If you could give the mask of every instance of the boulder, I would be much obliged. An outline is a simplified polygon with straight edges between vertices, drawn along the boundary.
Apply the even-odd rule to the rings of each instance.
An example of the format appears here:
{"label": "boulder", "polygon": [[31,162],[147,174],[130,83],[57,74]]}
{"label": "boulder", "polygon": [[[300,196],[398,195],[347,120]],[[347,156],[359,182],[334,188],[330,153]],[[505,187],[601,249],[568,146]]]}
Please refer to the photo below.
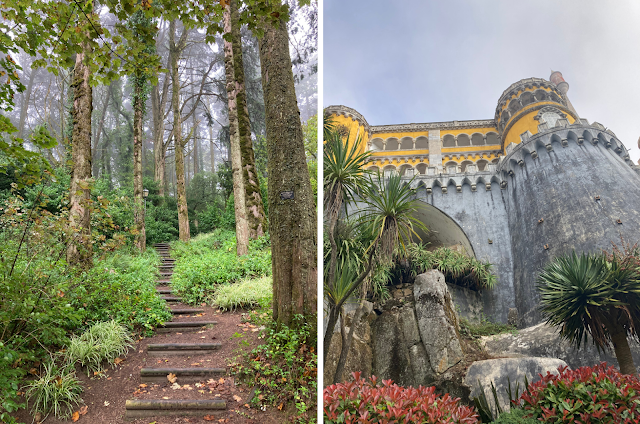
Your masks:
{"label": "boulder", "polygon": [[432,370],[437,375],[441,375],[464,359],[464,357],[459,338],[459,324],[452,298],[442,273],[436,270],[432,270],[417,276],[414,283],[415,310],[419,332]]}
{"label": "boulder", "polygon": [[483,303],[482,296],[479,292],[453,284],[447,283],[448,288],[455,306],[456,311],[460,317],[464,318],[468,321],[477,323],[481,321],[483,317]]}
{"label": "boulder", "polygon": [[[560,337],[557,329],[544,323],[522,329],[515,334],[509,333],[482,337],[480,341],[488,353],[493,356],[510,356],[514,357],[529,356],[556,358],[563,359],[573,370],[582,366],[592,366],[604,361],[611,365],[619,366],[614,354],[610,349],[599,353],[590,339],[578,349]],[[640,373],[640,346],[635,340],[629,340],[636,369]]]}
{"label": "boulder", "polygon": [[519,384],[519,394],[524,390],[525,374],[529,382],[533,382],[539,379],[538,374],[546,375],[547,372],[558,374],[558,367],[567,365],[563,360],[553,358],[524,357],[520,358],[503,358],[478,361],[471,364],[462,383],[471,389],[471,399],[477,397],[480,393],[480,387],[482,387],[490,406],[495,409],[495,404],[491,389],[491,382],[495,386],[501,407],[507,411],[510,407],[507,391],[510,382],[513,395],[515,398],[516,385]]}

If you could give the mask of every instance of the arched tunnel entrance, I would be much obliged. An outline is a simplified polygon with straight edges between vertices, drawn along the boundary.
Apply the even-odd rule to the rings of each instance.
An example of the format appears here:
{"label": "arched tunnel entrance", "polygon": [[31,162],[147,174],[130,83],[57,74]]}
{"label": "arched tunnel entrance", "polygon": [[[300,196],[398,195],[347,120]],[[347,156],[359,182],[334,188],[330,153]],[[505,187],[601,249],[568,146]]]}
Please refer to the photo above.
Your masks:
{"label": "arched tunnel entrance", "polygon": [[469,256],[475,257],[475,253],[469,239],[460,226],[449,216],[437,208],[419,199],[417,211],[412,216],[423,223],[430,230],[426,233],[420,230],[417,230],[420,239],[414,236],[414,242],[424,244],[430,249],[444,246],[445,247],[461,246]]}

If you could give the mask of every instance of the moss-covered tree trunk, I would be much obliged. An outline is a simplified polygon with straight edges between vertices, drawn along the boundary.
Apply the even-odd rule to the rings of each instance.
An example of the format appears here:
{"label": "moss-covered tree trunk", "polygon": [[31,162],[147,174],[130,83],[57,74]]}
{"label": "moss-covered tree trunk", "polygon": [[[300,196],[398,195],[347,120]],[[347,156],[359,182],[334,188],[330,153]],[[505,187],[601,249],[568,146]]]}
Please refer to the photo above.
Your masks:
{"label": "moss-covered tree trunk", "polygon": [[176,20],[170,22],[169,34],[170,40],[171,68],[170,68],[172,83],[172,100],[173,122],[173,130],[175,157],[177,208],[178,212],[179,236],[180,241],[188,241],[190,238],[190,232],[188,214],[185,182],[184,161],[184,144],[181,127],[182,121],[180,111],[179,96],[180,84],[178,72],[178,60],[180,52],[182,51],[185,38],[181,37],[180,42],[177,46],[175,42]]}
{"label": "moss-covered tree trunk", "polygon": [[143,107],[144,96],[143,91],[143,83],[139,82],[142,78],[138,77],[134,79],[134,120],[133,139],[134,149],[133,153],[134,161],[133,167],[134,175],[134,223],[136,230],[135,245],[142,253],[146,247],[145,216],[143,193],[142,159],[143,128],[142,130]]}
{"label": "moss-covered tree trunk", "polygon": [[310,320],[317,311],[317,215],[307,167],[300,116],[296,98],[286,23],[281,21],[278,28],[266,24],[264,37],[259,40],[262,80],[266,112],[267,150],[269,175],[268,182],[269,228],[271,238],[273,281],[273,317],[278,323],[291,324],[295,314],[302,314]]}
{"label": "moss-covered tree trunk", "polygon": [[251,136],[251,129],[246,96],[241,36],[237,0],[230,0],[229,4],[230,14],[230,28],[225,27],[225,31],[231,33],[231,57],[233,65],[233,76],[235,84],[234,91],[237,109],[239,139],[242,162],[242,169],[245,192],[245,201],[249,234],[251,240],[263,235],[266,230],[266,221],[255,160]]}
{"label": "moss-covered tree trunk", "polygon": [[73,74],[72,85],[74,92],[74,96],[72,112],[73,123],[72,134],[72,172],[70,192],[70,211],[69,215],[70,235],[67,247],[67,260],[69,264],[77,265],[87,268],[92,265],[92,248],[90,218],[91,152],[91,125],[92,103],[92,89],[89,83],[90,72],[89,68],[84,62],[90,48],[87,42],[83,48],[83,52],[77,54]]}
{"label": "moss-covered tree trunk", "polygon": [[[233,183],[234,206],[236,225],[236,239],[237,255],[241,256],[248,253],[248,247],[249,231],[247,219],[245,195],[245,184],[242,169],[242,158],[240,146],[240,137],[238,127],[238,117],[237,92],[234,74],[234,63],[232,43],[226,40],[224,42],[225,65],[226,87],[228,97],[230,144],[230,149]],[[226,7],[224,14],[224,22],[225,32],[231,33],[231,19],[230,8]]]}

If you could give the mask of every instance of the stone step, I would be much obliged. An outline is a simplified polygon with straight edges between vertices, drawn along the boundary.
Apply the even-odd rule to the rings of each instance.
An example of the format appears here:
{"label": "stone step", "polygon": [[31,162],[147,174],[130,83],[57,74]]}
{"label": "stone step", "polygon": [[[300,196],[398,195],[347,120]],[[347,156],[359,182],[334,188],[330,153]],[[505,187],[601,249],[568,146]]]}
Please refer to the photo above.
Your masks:
{"label": "stone step", "polygon": [[213,351],[221,348],[221,343],[168,343],[164,344],[151,344],[147,345],[147,351],[150,356],[160,357],[173,356],[192,356],[209,354]]}
{"label": "stone step", "polygon": [[209,326],[215,325],[218,323],[215,321],[191,321],[187,322],[183,321],[171,321],[157,327],[157,333],[179,332],[183,332],[198,331],[204,327]]}
{"label": "stone step", "polygon": [[165,285],[169,284],[171,280],[169,279],[160,279],[155,281],[157,282],[156,283],[160,285]]}
{"label": "stone step", "polygon": [[212,415],[216,416],[221,415],[221,411],[226,410],[226,402],[221,399],[197,400],[135,400],[126,400],[125,411],[125,418],[132,418],[162,416],[201,416]]}
{"label": "stone step", "polygon": [[173,292],[171,288],[168,288],[168,286],[159,286],[161,287],[156,287],[156,290],[158,294],[172,294]]}
{"label": "stone step", "polygon": [[177,377],[179,383],[195,381],[200,381],[207,379],[226,375],[226,369],[222,368],[141,368],[140,373],[141,380],[143,383],[152,382],[167,383],[167,375],[171,373]]}
{"label": "stone step", "polygon": [[164,297],[160,297],[167,302],[181,302],[182,300],[182,298],[181,297],[173,296],[162,296]]}
{"label": "stone step", "polygon": [[183,314],[195,314],[204,312],[204,309],[190,309],[178,308],[174,308],[176,309],[171,309],[171,311],[174,315],[178,314],[182,315]]}

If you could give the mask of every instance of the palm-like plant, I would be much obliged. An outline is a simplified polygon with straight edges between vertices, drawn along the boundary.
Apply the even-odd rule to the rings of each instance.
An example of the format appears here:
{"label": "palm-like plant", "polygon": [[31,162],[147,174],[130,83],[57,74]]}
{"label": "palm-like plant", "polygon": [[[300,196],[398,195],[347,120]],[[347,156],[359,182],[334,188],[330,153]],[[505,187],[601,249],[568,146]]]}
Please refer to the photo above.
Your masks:
{"label": "palm-like plant", "polygon": [[[413,191],[408,184],[403,184],[400,176],[396,174],[386,178],[377,173],[362,189],[362,200],[364,207],[360,209],[358,219],[359,225],[367,232],[373,233],[373,239],[367,250],[366,266],[356,279],[352,279],[347,283],[347,287],[342,289],[340,297],[327,297],[329,309],[328,324],[325,336],[325,361],[335,326],[343,304],[362,283],[370,273],[376,261],[389,261],[395,249],[398,244],[403,252],[415,233],[414,228],[418,227],[426,231],[426,227],[412,216],[417,210],[417,201],[413,196]],[[334,382],[340,379],[351,337],[347,338],[343,337],[344,341],[340,358],[334,379]]]}
{"label": "palm-like plant", "polygon": [[558,258],[546,267],[537,279],[537,287],[541,294],[541,311],[548,324],[560,327],[560,335],[579,347],[590,335],[598,349],[613,346],[622,374],[635,374],[636,370],[626,336],[638,338],[640,325],[640,270],[634,255],[617,253],[611,255],[599,254],[589,255],[583,254],[579,256],[574,252],[571,256]]}

